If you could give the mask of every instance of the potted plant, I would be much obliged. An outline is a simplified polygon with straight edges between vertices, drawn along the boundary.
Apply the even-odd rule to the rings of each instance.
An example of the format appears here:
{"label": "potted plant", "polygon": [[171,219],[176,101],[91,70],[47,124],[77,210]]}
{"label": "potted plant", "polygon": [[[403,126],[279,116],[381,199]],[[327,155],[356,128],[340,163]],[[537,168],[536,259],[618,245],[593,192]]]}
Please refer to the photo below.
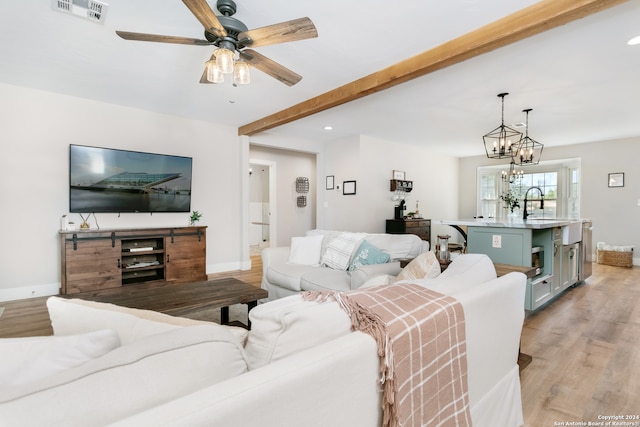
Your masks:
{"label": "potted plant", "polygon": [[202,214],[197,211],[193,211],[190,217],[190,225],[193,226],[199,221],[202,216]]}
{"label": "potted plant", "polygon": [[509,209],[511,213],[513,213],[515,208],[520,208],[519,202],[518,198],[513,190],[508,190],[508,191],[499,196],[501,200],[505,202],[506,206],[504,207]]}

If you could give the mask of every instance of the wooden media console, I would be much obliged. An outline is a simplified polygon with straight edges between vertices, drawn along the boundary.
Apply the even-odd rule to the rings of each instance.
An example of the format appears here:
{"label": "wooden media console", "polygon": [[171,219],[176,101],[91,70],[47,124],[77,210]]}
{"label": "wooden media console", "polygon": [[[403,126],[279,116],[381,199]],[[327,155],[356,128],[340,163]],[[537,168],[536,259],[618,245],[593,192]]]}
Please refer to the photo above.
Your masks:
{"label": "wooden media console", "polygon": [[61,231],[61,294],[72,294],[98,291],[143,283],[187,283],[207,280],[206,269],[206,225],[193,227],[177,227],[128,229]]}

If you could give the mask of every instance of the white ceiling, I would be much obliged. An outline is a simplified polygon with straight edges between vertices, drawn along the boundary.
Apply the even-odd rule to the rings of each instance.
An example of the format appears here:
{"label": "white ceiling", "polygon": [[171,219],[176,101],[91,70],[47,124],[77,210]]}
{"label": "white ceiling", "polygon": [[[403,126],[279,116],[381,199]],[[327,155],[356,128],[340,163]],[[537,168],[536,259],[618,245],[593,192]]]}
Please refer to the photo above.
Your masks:
{"label": "white ceiling", "polygon": [[[116,36],[115,30],[204,38],[202,26],[180,0],[105,0],[109,6],[103,26],[55,11],[48,0],[7,0],[0,2],[0,82],[66,94],[116,104],[239,127],[367,75],[471,31],[536,2],[531,0],[416,0],[393,3],[386,0],[239,0],[236,16],[251,29],[306,16],[316,24],[319,38],[259,48],[255,50],[304,76],[302,81],[291,88],[254,69],[250,86],[233,87],[231,83],[202,85],[197,82],[214,47],[193,46],[127,41]],[[268,131],[286,137],[327,141],[359,134],[399,142],[425,144],[460,157],[484,154],[481,136],[500,124],[500,92],[510,92],[505,99],[505,124],[524,122],[523,109],[530,108],[530,136],[548,146],[553,146],[640,136],[640,46],[627,46],[626,41],[640,34],[640,0],[630,0],[618,6],[379,93]],[[322,128],[331,124],[335,130],[328,132]]]}

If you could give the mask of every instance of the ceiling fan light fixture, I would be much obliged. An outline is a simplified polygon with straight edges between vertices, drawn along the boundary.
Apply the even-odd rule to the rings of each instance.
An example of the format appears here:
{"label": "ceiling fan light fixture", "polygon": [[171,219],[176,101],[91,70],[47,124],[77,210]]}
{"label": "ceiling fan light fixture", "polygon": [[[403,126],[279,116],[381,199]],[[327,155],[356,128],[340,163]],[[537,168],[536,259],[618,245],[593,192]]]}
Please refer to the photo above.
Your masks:
{"label": "ceiling fan light fixture", "polygon": [[228,49],[224,48],[220,48],[215,51],[216,61],[216,66],[221,72],[225,74],[229,74],[233,72],[234,68],[234,52]]}
{"label": "ceiling fan light fixture", "polygon": [[250,73],[249,66],[246,62],[242,61],[237,61],[234,67],[234,84],[245,85],[250,83]]}
{"label": "ceiling fan light fixture", "polygon": [[216,60],[212,59],[206,62],[207,76],[207,80],[212,83],[224,83],[224,75],[219,69],[216,64]]}

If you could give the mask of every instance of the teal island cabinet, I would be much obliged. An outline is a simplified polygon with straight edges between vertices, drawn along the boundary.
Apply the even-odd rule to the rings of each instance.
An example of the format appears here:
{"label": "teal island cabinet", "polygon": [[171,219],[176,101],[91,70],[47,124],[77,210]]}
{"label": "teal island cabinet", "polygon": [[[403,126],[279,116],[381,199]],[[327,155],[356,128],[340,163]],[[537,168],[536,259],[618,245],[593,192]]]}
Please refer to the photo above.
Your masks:
{"label": "teal island cabinet", "polygon": [[580,234],[583,220],[531,219],[527,220],[511,219],[473,219],[440,221],[440,223],[455,227],[462,231],[466,228],[467,253],[480,253],[488,255],[494,263],[509,264],[536,268],[536,276],[528,279],[525,306],[526,310],[535,310],[558,295],[570,286],[574,285],[579,281],[577,271],[580,267],[578,262],[582,238]]}

